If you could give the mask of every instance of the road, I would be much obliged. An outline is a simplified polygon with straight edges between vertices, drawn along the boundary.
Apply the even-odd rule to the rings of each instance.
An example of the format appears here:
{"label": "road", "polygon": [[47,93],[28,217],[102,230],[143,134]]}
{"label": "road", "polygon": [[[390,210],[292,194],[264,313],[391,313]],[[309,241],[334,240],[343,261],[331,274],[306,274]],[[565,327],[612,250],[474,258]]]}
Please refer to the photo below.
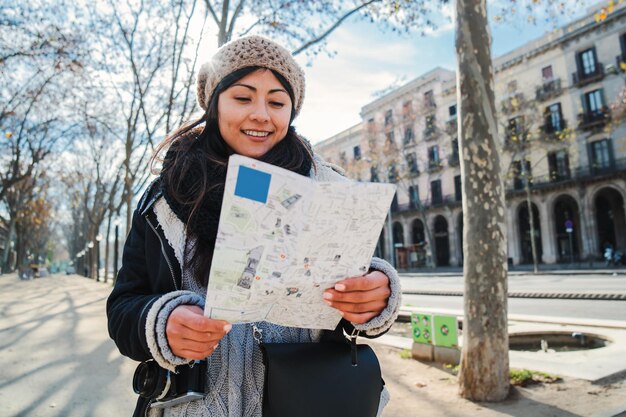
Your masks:
{"label": "road", "polygon": [[[581,275],[547,274],[534,275],[530,274],[510,274],[509,279],[509,292],[562,293],[617,293],[626,294],[626,275],[620,273],[616,275],[598,274]],[[605,300],[578,300],[556,299],[509,298],[509,313],[542,316],[611,320],[624,320],[626,316],[626,300],[615,301]],[[402,290],[434,290],[463,291],[463,279],[460,275],[450,276],[442,276],[412,275],[402,274]],[[414,307],[435,308],[450,310],[463,310],[463,297],[455,296],[405,295],[403,297],[403,304]]]}
{"label": "road", "polygon": [[[626,301],[580,300],[550,299],[509,298],[508,302],[509,314],[518,314],[538,316],[561,317],[607,320],[626,320]],[[463,297],[447,296],[403,295],[403,305],[407,306],[434,309],[456,310],[463,311]]]}

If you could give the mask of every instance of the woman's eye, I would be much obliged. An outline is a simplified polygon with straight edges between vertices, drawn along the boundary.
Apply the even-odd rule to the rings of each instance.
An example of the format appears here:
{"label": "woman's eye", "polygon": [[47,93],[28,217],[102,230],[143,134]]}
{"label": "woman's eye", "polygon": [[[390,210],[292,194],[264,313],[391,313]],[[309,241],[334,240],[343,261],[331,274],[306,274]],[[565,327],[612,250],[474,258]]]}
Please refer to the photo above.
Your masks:
{"label": "woman's eye", "polygon": [[284,107],[285,104],[280,102],[270,102],[271,105],[276,107],[280,108]]}
{"label": "woman's eye", "polygon": [[242,102],[249,102],[250,100],[250,98],[244,97],[235,97],[236,100]]}

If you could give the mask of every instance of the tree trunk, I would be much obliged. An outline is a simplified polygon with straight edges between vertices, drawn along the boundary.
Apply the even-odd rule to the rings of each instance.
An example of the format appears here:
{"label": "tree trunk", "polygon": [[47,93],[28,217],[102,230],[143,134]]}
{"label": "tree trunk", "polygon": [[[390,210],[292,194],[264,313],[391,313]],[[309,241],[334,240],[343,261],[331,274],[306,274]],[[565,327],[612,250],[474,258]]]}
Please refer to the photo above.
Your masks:
{"label": "tree trunk", "polygon": [[106,235],[104,241],[105,248],[104,265],[104,282],[108,284],[108,269],[110,253],[109,246],[109,242],[111,227],[111,219],[113,215],[113,210],[109,209],[109,212],[107,216],[107,220]]}
{"label": "tree trunk", "polygon": [[12,268],[10,264],[10,253],[12,248],[11,245],[15,233],[15,229],[16,217],[12,214],[9,221],[9,226],[2,259],[2,272],[7,273],[11,272]]}
{"label": "tree trunk", "polygon": [[475,1],[457,0],[456,31],[456,50],[458,62],[457,81],[457,99],[459,106],[459,142],[463,183],[463,202],[464,237],[463,241],[465,282],[463,344],[459,381],[459,392],[462,397],[476,401],[501,401],[507,397],[509,390],[508,332],[507,325],[507,262],[504,188],[501,175],[497,125],[495,114],[491,42],[486,12],[486,0]]}

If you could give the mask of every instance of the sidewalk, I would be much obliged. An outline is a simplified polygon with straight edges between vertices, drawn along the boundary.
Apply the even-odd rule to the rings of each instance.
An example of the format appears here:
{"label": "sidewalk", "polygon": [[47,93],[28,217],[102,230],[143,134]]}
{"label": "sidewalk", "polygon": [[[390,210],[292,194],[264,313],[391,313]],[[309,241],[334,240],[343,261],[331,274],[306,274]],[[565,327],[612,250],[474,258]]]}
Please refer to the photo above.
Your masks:
{"label": "sidewalk", "polygon": [[[110,287],[82,277],[57,275],[23,282],[14,275],[2,275],[0,279],[0,366],[0,415],[10,417],[34,416],[47,417],[113,417],[130,415],[136,398],[130,386],[136,363],[121,356],[107,334],[104,308]],[[626,410],[626,375],[617,376],[597,384],[578,379],[565,377],[560,383],[515,389],[510,399],[498,404],[478,404],[458,398],[456,377],[441,366],[401,358],[402,349],[381,344],[384,338],[371,342],[379,356],[384,378],[393,399],[383,413],[383,417],[422,417],[509,416],[524,417],[563,416],[606,417],[618,415]]]}

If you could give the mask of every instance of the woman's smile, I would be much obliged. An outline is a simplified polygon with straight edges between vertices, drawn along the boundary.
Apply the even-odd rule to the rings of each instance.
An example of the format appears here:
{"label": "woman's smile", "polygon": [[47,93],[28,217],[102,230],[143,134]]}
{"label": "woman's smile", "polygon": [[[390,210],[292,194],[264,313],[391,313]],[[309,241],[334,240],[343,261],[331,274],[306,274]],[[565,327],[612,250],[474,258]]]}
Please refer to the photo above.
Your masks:
{"label": "woman's smile", "polygon": [[286,137],[291,119],[292,103],[289,94],[271,71],[266,69],[260,69],[243,77],[221,93],[218,100],[218,125],[221,136],[227,144],[235,153],[255,158],[260,158]]}

